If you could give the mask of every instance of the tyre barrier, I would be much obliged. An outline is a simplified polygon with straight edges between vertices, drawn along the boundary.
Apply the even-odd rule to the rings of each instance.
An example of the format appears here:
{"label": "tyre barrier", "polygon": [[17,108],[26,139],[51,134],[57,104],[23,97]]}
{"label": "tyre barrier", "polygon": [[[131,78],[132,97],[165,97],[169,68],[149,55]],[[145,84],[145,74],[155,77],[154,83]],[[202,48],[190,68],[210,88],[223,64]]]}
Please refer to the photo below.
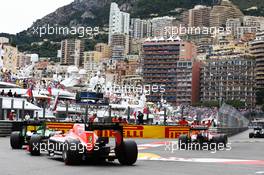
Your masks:
{"label": "tyre barrier", "polygon": [[1,121],[0,122],[0,137],[3,137],[10,136],[10,135],[12,131],[12,126],[13,126],[11,122]]}

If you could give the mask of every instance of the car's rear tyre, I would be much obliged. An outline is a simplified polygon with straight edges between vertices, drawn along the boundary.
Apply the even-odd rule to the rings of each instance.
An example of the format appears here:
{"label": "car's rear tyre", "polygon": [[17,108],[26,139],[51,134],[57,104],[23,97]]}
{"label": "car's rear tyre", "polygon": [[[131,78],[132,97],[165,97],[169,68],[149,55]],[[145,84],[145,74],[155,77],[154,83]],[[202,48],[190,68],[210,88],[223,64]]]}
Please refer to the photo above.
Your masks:
{"label": "car's rear tyre", "polygon": [[[66,166],[67,165],[76,165],[80,164],[82,159],[82,155],[79,150],[79,146],[77,146],[81,143],[80,142],[76,140],[70,140],[69,142],[69,140],[65,142],[63,147],[62,156],[63,160]],[[71,149],[73,148],[76,149],[76,150]]]}
{"label": "car's rear tyre", "polygon": [[212,139],[210,147],[212,149],[218,149],[219,142],[220,144],[222,140],[221,137],[221,136],[214,136]]}
{"label": "car's rear tyre", "polygon": [[30,154],[34,156],[38,156],[40,155],[40,151],[41,147],[40,146],[42,138],[42,137],[36,134],[33,134],[30,139],[29,142],[29,150]]}
{"label": "car's rear tyre", "polygon": [[22,147],[24,143],[23,137],[22,137],[20,132],[19,131],[15,131],[11,133],[10,140],[10,144],[13,150],[14,149],[22,149]]}
{"label": "car's rear tyre", "polygon": [[126,140],[128,141],[123,141],[123,143],[117,148],[116,149],[116,155],[120,164],[125,165],[133,165],[137,160],[138,154],[138,150],[136,142],[131,140]]}
{"label": "car's rear tyre", "polygon": [[181,149],[187,149],[188,147],[188,136],[186,135],[180,135],[180,136],[178,140],[178,147]]}
{"label": "car's rear tyre", "polygon": [[249,133],[249,138],[253,138],[254,137],[254,133]]}
{"label": "car's rear tyre", "polygon": [[228,144],[228,139],[227,135],[223,134],[224,135],[221,135],[219,139],[219,143],[222,143],[226,149],[227,142]]}
{"label": "car's rear tyre", "polygon": [[199,147],[201,150],[204,145],[205,143],[206,145],[205,137],[201,134],[197,134],[197,139],[196,137],[197,143],[201,146]]}

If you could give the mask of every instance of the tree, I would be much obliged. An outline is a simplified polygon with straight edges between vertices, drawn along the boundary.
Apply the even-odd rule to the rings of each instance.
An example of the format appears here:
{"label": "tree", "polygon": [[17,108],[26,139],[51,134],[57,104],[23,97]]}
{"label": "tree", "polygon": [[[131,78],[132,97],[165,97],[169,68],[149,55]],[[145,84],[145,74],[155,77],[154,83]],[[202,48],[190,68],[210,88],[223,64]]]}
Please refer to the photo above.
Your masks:
{"label": "tree", "polygon": [[235,108],[244,108],[246,106],[245,103],[245,102],[238,100],[229,100],[225,102],[225,103],[234,107]]}
{"label": "tree", "polygon": [[202,102],[197,103],[199,104],[195,104],[195,106],[210,107],[219,107],[219,102],[217,101],[204,101]]}
{"label": "tree", "polygon": [[260,89],[262,90],[258,90],[256,94],[256,104],[259,105],[264,105],[264,89]]}

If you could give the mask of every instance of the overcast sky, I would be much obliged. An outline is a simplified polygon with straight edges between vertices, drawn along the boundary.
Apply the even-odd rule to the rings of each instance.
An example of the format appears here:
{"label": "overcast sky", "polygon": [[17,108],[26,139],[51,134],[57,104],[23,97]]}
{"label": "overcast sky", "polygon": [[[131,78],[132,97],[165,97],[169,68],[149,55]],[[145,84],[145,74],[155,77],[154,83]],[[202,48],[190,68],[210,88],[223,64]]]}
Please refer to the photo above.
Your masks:
{"label": "overcast sky", "polygon": [[58,8],[62,6],[66,5],[74,1],[75,0],[1,0],[0,3],[0,33],[4,32],[14,34],[26,29],[30,27],[34,21],[35,21],[54,11]]}

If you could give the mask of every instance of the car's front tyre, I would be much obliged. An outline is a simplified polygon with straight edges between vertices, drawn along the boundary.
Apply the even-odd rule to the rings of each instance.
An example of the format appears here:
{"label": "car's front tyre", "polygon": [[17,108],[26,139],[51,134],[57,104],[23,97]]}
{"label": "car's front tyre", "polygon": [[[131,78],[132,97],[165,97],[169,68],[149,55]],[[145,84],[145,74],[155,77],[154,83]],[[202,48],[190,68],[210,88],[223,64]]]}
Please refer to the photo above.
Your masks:
{"label": "car's front tyre", "polygon": [[11,133],[10,140],[10,144],[13,150],[14,149],[22,149],[22,147],[24,143],[23,135],[22,137],[21,134],[19,131],[15,131]]}

